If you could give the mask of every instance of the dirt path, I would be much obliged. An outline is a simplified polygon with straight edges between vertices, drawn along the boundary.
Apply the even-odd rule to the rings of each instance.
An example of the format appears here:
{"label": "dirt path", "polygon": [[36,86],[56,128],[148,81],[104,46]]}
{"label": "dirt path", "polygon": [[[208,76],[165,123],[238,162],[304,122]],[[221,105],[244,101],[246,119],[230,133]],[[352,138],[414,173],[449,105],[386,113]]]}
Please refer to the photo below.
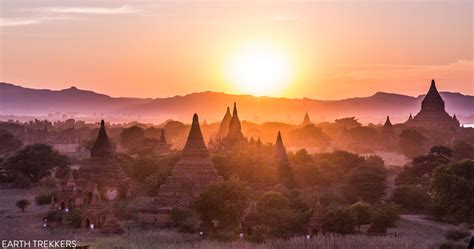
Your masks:
{"label": "dirt path", "polygon": [[[439,222],[427,219],[424,215],[413,214],[411,215],[400,215],[401,219],[402,219],[415,223],[427,226],[435,227],[440,229],[444,231],[446,231],[452,228],[456,227],[457,226],[447,223]],[[471,233],[474,237],[474,229],[470,229]]]}

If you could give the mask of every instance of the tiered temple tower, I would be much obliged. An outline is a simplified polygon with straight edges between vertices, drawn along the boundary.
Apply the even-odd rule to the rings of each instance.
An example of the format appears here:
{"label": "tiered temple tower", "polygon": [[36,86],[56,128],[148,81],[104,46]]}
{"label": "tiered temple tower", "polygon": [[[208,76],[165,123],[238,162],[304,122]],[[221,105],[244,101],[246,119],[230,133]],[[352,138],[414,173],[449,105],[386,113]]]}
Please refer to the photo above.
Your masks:
{"label": "tiered temple tower", "polygon": [[307,112],[306,111],[303,121],[300,126],[305,127],[303,126],[310,125],[312,124],[310,120],[310,118]]}
{"label": "tiered temple tower", "polygon": [[102,193],[109,200],[113,200],[122,197],[126,197],[130,195],[130,180],[125,173],[115,158],[115,152],[114,148],[110,142],[106,131],[104,122],[102,119],[97,139],[91,151],[91,157],[79,170],[79,180],[83,186],[94,184],[97,184],[100,193]]}
{"label": "tiered temple tower", "polygon": [[281,183],[287,187],[290,188],[294,187],[294,179],[292,170],[285,147],[284,147],[280,131],[278,131],[278,133],[276,141],[274,148],[274,155],[273,153],[274,160],[277,166],[277,171],[278,177]]}
{"label": "tiered temple tower", "polygon": [[231,141],[234,142],[238,142],[245,138],[244,137],[241,130],[241,126],[236,105],[236,103],[234,103],[232,118],[229,125],[229,131],[226,137],[226,139]]}
{"label": "tiered temple tower", "polygon": [[160,186],[157,201],[159,206],[164,207],[187,206],[191,204],[192,200],[200,194],[210,183],[223,180],[222,176],[219,176],[210,159],[199,125],[198,115],[194,113],[193,120],[189,134],[180,159],[176,164],[172,172],[172,175],[166,179],[166,183]]}
{"label": "tiered temple tower", "polygon": [[416,115],[411,120],[409,119],[405,124],[408,126],[425,128],[431,130],[442,128],[457,129],[460,125],[458,120],[451,117],[445,110],[445,104],[438,91],[435,84],[435,80],[432,80],[430,88],[423,100],[420,112]]}
{"label": "tiered temple tower", "polygon": [[322,227],[323,220],[324,216],[320,201],[318,195],[316,203],[314,207],[313,213],[308,224],[308,234],[311,235],[315,236],[322,233],[323,232]]}
{"label": "tiered temple tower", "polygon": [[215,150],[219,151],[223,151],[225,152],[230,151],[234,148],[243,146],[247,144],[248,142],[244,136],[241,130],[241,124],[239,119],[237,110],[236,103],[234,103],[233,112],[231,117],[229,121],[229,117],[230,113],[228,108],[227,112],[221,124],[221,129],[220,127],[219,133],[225,130],[224,126],[228,126],[228,130],[227,134],[223,138],[216,141]]}
{"label": "tiered temple tower", "polygon": [[232,117],[229,106],[228,106],[225,114],[220,124],[219,130],[216,137],[217,139],[221,139],[225,137],[229,132],[229,127]]}
{"label": "tiered temple tower", "polygon": [[156,150],[157,154],[162,155],[167,154],[171,151],[171,147],[172,145],[168,143],[166,138],[164,129],[161,130],[161,135],[159,140],[158,143]]}

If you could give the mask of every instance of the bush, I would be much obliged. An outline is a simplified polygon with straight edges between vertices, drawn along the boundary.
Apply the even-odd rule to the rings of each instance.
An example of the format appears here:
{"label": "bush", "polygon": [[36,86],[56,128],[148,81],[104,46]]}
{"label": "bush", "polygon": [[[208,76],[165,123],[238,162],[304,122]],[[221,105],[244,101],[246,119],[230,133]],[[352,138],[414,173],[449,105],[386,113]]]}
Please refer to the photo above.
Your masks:
{"label": "bush", "polygon": [[172,218],[178,230],[178,231],[186,233],[193,233],[197,231],[199,227],[199,220],[196,215],[191,209],[182,207],[177,207],[172,209]]}
{"label": "bush", "polygon": [[463,249],[467,248],[467,244],[462,243],[454,241],[448,240],[443,242],[442,242],[440,246],[440,249]]}
{"label": "bush", "polygon": [[372,206],[369,204],[362,202],[353,203],[350,207],[352,211],[356,214],[358,230],[360,230],[360,225],[368,224],[371,222],[372,214]]}
{"label": "bush", "polygon": [[447,240],[459,241],[471,235],[470,231],[464,227],[456,227],[458,228],[449,229],[446,234],[446,236],[445,236]]}
{"label": "bush", "polygon": [[29,201],[25,199],[22,199],[16,202],[16,208],[17,206],[20,210],[21,209],[22,212],[24,212],[25,208],[30,205],[30,202]]}
{"label": "bush", "polygon": [[17,174],[14,179],[13,184],[16,188],[22,188],[22,189],[26,188],[30,188],[32,184],[30,179],[24,175],[22,174]]}
{"label": "bush", "polygon": [[81,224],[81,211],[78,209],[72,209],[74,210],[70,210],[64,218],[67,225],[73,228],[80,228]]}
{"label": "bush", "polygon": [[40,182],[40,185],[47,188],[55,188],[56,186],[56,179],[53,177],[47,177],[43,178]]}
{"label": "bush", "polygon": [[324,217],[323,222],[323,227],[325,231],[334,233],[345,234],[352,234],[356,232],[355,227],[357,223],[357,218],[355,213],[349,208],[343,208],[345,209],[332,210],[328,212]]}
{"label": "bush", "polygon": [[53,192],[49,193],[42,193],[38,194],[35,198],[35,201],[37,205],[44,205],[51,204],[53,197],[56,197],[56,194]]}
{"label": "bush", "polygon": [[55,210],[51,211],[49,211],[45,217],[48,221],[53,222],[60,222],[62,221],[62,217],[59,211]]}
{"label": "bush", "polygon": [[401,185],[396,188],[393,193],[391,199],[394,202],[401,205],[404,208],[410,210],[420,210],[425,208],[429,200],[429,196],[424,188],[418,185]]}

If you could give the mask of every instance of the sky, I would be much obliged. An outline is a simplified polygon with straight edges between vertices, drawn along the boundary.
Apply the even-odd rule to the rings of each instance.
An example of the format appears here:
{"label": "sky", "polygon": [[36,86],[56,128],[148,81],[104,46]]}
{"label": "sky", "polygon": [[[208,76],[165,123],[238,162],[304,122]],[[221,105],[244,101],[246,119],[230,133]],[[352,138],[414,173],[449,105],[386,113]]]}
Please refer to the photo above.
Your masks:
{"label": "sky", "polygon": [[398,93],[416,96],[427,91],[431,79],[435,78],[439,90],[474,95],[474,6],[473,1],[384,0],[268,1],[137,1],[103,0],[99,1],[31,0],[0,0],[0,81],[35,88],[62,89],[74,86],[114,96],[141,97],[165,97],[205,91],[275,96],[293,98],[338,99],[359,96],[369,96],[379,91]]}

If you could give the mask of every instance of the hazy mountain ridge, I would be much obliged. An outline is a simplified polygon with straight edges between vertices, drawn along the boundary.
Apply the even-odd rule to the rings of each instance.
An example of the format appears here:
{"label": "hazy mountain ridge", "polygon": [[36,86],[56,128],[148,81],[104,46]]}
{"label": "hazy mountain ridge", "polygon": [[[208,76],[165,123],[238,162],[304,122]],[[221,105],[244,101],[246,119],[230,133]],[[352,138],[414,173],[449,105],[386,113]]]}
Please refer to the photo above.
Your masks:
{"label": "hazy mountain ridge", "polygon": [[[76,113],[82,115],[90,115],[94,113],[102,113],[106,115],[120,115],[134,117],[140,117],[145,120],[163,120],[171,118],[186,121],[195,112],[200,113],[202,120],[215,121],[220,120],[225,112],[225,108],[234,102],[238,103],[239,114],[240,118],[258,122],[273,121],[280,121],[296,123],[301,121],[305,112],[308,111],[314,122],[331,121],[338,117],[355,116],[365,122],[381,123],[386,115],[392,116],[395,121],[402,122],[410,113],[415,114],[419,111],[421,102],[424,96],[413,97],[399,94],[378,92],[368,97],[358,97],[339,100],[319,100],[307,98],[297,99],[266,97],[256,97],[249,95],[236,95],[214,92],[209,92],[192,93],[187,95],[162,98],[116,98],[91,91],[81,90],[74,87],[62,90],[33,89],[0,82],[0,114],[27,115],[46,115],[53,112],[70,113]],[[474,96],[465,95],[458,93],[440,92],[446,103],[447,111],[451,114],[456,113],[458,117],[468,117],[474,114]]]}

